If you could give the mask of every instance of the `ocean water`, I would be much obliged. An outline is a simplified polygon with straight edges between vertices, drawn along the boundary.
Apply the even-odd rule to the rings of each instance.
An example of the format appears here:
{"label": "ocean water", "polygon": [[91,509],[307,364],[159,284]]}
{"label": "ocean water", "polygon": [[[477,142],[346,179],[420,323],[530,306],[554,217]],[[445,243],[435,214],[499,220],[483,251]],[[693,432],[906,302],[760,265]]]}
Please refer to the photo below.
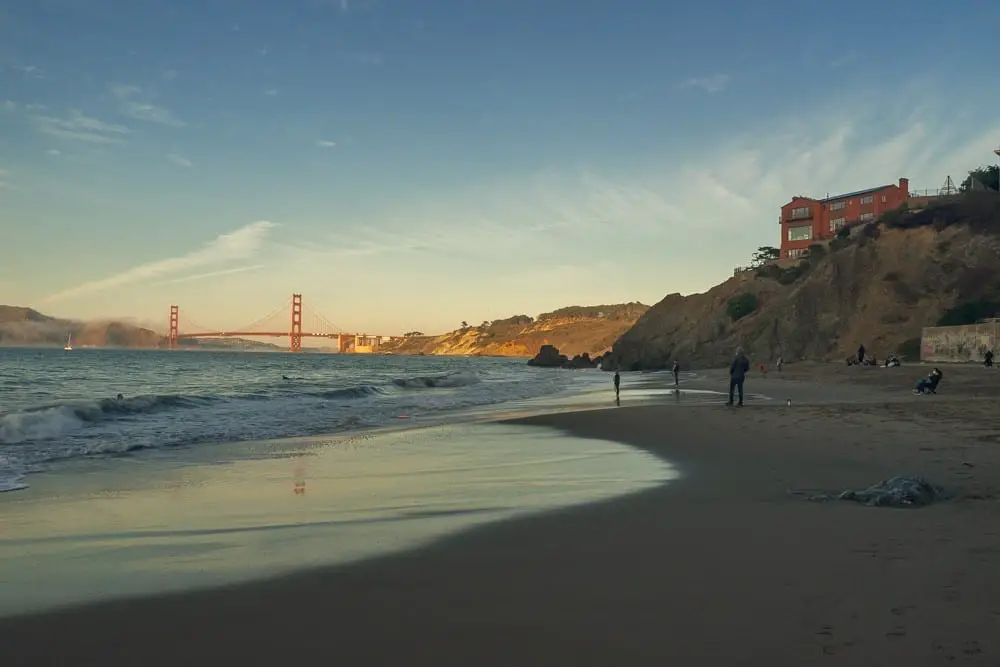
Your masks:
{"label": "ocean water", "polygon": [[169,450],[183,458],[185,451],[225,443],[268,440],[367,429],[389,424],[443,422],[456,411],[563,393],[578,393],[609,381],[600,371],[569,371],[530,368],[520,359],[262,353],[31,349],[0,349],[0,492],[22,489],[31,483],[32,475],[78,459],[108,460],[141,455],[144,450]]}
{"label": "ocean water", "polygon": [[[534,369],[519,360],[503,359],[259,353],[0,349],[0,488],[13,492],[0,494],[0,617],[109,599],[237,583],[311,567],[341,564],[411,548],[477,525],[619,496],[661,484],[676,476],[669,463],[621,443],[569,436],[556,430],[494,421],[498,417],[568,409],[615,408],[610,375],[593,370]],[[623,382],[636,401],[663,401],[667,395],[653,376],[635,376]]]}

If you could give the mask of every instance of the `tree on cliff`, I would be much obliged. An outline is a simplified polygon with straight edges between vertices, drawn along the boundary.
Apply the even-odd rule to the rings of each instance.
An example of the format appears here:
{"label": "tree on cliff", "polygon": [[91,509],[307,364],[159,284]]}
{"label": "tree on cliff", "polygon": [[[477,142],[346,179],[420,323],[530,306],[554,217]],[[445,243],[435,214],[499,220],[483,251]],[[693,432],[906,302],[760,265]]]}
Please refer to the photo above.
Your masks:
{"label": "tree on cliff", "polygon": [[991,190],[1000,190],[1000,168],[996,165],[989,165],[991,166],[979,167],[970,171],[967,178],[960,184],[959,191],[963,193],[972,189],[975,183]]}
{"label": "tree on cliff", "polygon": [[780,256],[780,251],[778,248],[767,246],[762,246],[757,249],[752,256],[751,263],[751,268],[759,268],[771,261],[777,260]]}

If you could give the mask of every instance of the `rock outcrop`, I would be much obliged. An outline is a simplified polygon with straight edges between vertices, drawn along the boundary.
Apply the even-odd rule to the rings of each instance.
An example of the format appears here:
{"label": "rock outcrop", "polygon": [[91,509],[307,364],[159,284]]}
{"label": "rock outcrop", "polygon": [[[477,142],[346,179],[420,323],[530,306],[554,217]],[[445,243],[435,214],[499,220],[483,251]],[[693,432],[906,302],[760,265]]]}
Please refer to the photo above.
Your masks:
{"label": "rock outcrop", "polygon": [[596,359],[592,359],[588,353],[579,354],[569,359],[566,355],[560,353],[559,349],[552,345],[543,345],[537,354],[527,362],[529,366],[574,369],[594,368],[598,366],[600,362],[600,358]]}

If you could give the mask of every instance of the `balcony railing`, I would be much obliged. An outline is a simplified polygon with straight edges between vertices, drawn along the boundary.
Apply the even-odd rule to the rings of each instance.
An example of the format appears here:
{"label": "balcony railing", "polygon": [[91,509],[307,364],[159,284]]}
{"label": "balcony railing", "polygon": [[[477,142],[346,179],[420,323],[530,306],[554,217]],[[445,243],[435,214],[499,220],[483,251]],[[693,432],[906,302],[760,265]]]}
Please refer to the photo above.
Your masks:
{"label": "balcony railing", "polygon": [[808,220],[813,218],[813,213],[811,209],[805,212],[798,212],[794,211],[789,214],[786,219],[789,221],[793,221]]}

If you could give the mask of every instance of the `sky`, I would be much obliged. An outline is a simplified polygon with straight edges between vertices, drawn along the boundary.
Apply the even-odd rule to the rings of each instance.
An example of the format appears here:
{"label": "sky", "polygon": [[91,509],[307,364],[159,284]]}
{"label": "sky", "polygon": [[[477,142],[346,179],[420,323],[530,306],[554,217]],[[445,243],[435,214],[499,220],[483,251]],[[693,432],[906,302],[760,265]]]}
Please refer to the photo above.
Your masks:
{"label": "sky", "polygon": [[1000,2],[973,0],[952,7],[920,0],[678,3],[662,1],[475,0],[11,0],[0,5],[0,303],[31,306],[47,314],[84,319],[127,317],[165,329],[170,305],[180,305],[183,321],[231,331],[275,311],[284,319],[291,293],[303,293],[307,327],[320,316],[341,331],[391,335],[414,330],[430,333],[522,313],[531,315],[563,306],[659,300],[669,293],[701,292],[725,279],[761,245],[779,245],[778,208],[796,194],[823,196],[909,179],[911,189],[938,189],[949,174],[959,183],[969,169],[997,161],[991,150],[1000,144],[1000,52],[995,48]]}

